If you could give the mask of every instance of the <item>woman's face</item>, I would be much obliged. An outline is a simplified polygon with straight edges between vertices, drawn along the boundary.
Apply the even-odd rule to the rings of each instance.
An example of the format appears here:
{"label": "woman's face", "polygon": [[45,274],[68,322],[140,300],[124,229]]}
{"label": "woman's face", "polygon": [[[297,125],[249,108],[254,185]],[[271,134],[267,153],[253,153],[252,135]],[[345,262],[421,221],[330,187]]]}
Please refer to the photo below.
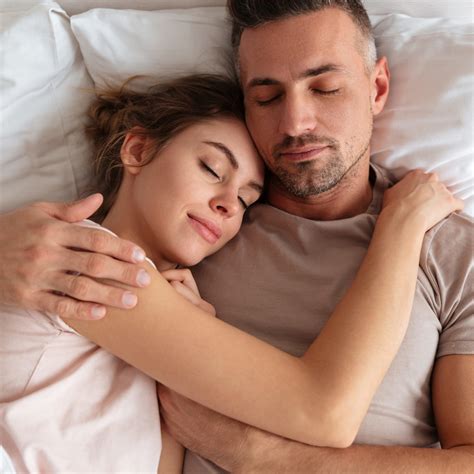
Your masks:
{"label": "woman's face", "polygon": [[216,120],[201,122],[191,126],[171,139],[148,164],[142,167],[126,167],[125,175],[129,182],[128,196],[130,212],[134,213],[134,225],[138,227],[140,242],[159,265],[170,263],[191,266],[218,250],[237,234],[240,228],[245,209],[258,199],[262,191],[264,175],[264,166],[256,151],[244,123],[232,118],[221,118]]}

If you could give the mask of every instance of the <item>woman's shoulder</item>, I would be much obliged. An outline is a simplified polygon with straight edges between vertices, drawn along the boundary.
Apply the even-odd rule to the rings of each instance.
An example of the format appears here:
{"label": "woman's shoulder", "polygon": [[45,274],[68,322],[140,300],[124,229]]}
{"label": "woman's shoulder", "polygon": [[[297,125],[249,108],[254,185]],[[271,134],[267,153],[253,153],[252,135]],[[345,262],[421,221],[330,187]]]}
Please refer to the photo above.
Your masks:
{"label": "woman's shoulder", "polygon": [[[108,233],[113,236],[118,238],[120,237],[109,229],[91,220],[87,219],[78,222],[74,224],[84,227],[93,228],[101,230]],[[151,264],[153,268],[157,269],[156,265],[155,264],[150,258],[146,257],[146,261]]]}

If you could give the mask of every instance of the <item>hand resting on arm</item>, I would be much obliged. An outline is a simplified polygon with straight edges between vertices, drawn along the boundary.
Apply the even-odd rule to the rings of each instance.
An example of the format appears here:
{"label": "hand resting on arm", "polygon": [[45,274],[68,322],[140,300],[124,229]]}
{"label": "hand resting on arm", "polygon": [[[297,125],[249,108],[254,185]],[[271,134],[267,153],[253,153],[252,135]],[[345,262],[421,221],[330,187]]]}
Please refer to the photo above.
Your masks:
{"label": "hand resting on arm", "polygon": [[[114,286],[106,286],[84,277],[107,278],[132,286],[146,286],[149,281],[149,276],[134,263],[144,261],[144,252],[132,242],[116,238],[104,232],[69,224],[89,217],[102,203],[101,195],[93,195],[85,199],[71,204],[49,203],[37,203],[0,216],[0,303],[32,310],[55,313],[66,318],[96,319],[105,316],[105,305],[124,308],[130,307],[129,300],[133,303],[133,288],[129,288],[128,292]],[[84,276],[80,278],[69,273],[79,273]]]}
{"label": "hand resting on arm", "polygon": [[[391,190],[386,207],[380,215],[369,250],[351,288],[337,307],[319,337],[301,358],[290,356],[216,319],[182,298],[158,272],[153,272],[150,288],[137,290],[140,299],[137,307],[130,311],[110,309],[108,317],[96,322],[68,321],[75,329],[98,344],[179,393],[221,413],[271,432],[310,444],[324,446],[345,447],[352,443],[372,397],[396,353],[407,326],[415,285],[423,233],[449,213],[462,207],[432,175],[419,175]],[[336,346],[340,349],[335,354],[332,348]]]}

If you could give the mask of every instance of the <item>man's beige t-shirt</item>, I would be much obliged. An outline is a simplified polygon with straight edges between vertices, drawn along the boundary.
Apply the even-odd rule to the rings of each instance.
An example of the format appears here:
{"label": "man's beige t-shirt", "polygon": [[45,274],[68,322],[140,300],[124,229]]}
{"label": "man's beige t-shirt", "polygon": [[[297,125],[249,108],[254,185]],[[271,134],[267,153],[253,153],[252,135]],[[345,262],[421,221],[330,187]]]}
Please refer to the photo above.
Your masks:
{"label": "man's beige t-shirt", "polygon": [[[382,169],[374,167],[376,178],[373,201],[366,213],[351,218],[334,221],[314,221],[298,217],[264,204],[256,205],[249,211],[247,220],[238,236],[217,254],[209,258],[193,270],[202,297],[214,305],[220,318],[294,355],[302,355],[317,336],[336,305],[351,284],[369,245],[377,215],[380,211],[384,191],[390,184]],[[372,402],[356,439],[356,444],[399,445],[422,447],[439,446],[431,402],[430,380],[435,358],[451,354],[474,354],[473,235],[473,221],[466,216],[452,215],[430,231],[425,237],[418,275],[418,282],[409,328],[399,351]],[[184,473],[222,472],[212,464],[187,451]],[[384,308],[380,308],[382,318]]]}

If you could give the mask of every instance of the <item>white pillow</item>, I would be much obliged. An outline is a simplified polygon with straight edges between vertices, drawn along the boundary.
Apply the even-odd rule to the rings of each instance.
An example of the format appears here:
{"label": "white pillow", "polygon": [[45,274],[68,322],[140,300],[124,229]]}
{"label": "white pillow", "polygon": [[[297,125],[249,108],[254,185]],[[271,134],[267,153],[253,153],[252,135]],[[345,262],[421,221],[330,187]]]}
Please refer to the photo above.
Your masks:
{"label": "white pillow", "polygon": [[0,212],[4,212],[27,203],[44,199],[65,201],[75,198],[87,187],[89,173],[90,148],[84,136],[83,127],[88,102],[93,96],[91,92],[93,84],[85,68],[75,39],[70,29],[69,20],[57,4],[35,6],[26,12],[2,14],[0,37],[0,86],[1,90],[0,117]]}
{"label": "white pillow", "polygon": [[372,144],[372,160],[392,170],[396,177],[401,177],[407,170],[417,167],[430,171],[436,171],[444,182],[460,197],[464,199],[467,213],[474,215],[474,133],[473,118],[474,76],[474,31],[472,23],[464,23],[452,20],[414,18],[402,15],[391,15],[373,19],[374,28],[379,56],[387,56],[392,77],[390,95],[384,110],[375,120]]}
{"label": "white pillow", "polygon": [[132,10],[96,9],[71,17],[71,26],[79,42],[86,65],[96,85],[100,86],[120,86],[128,78],[135,75],[143,75],[147,77],[134,83],[136,88],[154,83],[159,78],[199,72],[227,73],[231,72],[230,41],[230,29],[225,7],[204,7],[200,8],[152,11],[148,12]]}
{"label": "white pillow", "polygon": [[[373,161],[393,170],[398,178],[407,170],[419,167],[426,170],[435,170],[454,192],[466,201],[466,212],[474,214],[473,112],[474,76],[472,61],[474,38],[471,23],[445,19],[424,19],[392,14],[384,17],[373,17],[376,39],[380,53],[388,57],[392,75],[391,95],[385,110],[375,121],[373,141]],[[140,74],[149,76],[145,83],[151,83],[166,74],[199,71],[224,71],[223,64],[230,53],[229,30],[225,9],[220,7],[188,9],[150,12],[97,9],[72,17],[72,27],[81,47],[87,67],[96,84],[120,84],[131,75]]]}
{"label": "white pillow", "polygon": [[396,0],[361,0],[369,15],[405,14],[414,17],[428,18],[429,17],[449,18],[467,20],[472,19],[473,9],[472,0],[410,0],[406,1]]}

